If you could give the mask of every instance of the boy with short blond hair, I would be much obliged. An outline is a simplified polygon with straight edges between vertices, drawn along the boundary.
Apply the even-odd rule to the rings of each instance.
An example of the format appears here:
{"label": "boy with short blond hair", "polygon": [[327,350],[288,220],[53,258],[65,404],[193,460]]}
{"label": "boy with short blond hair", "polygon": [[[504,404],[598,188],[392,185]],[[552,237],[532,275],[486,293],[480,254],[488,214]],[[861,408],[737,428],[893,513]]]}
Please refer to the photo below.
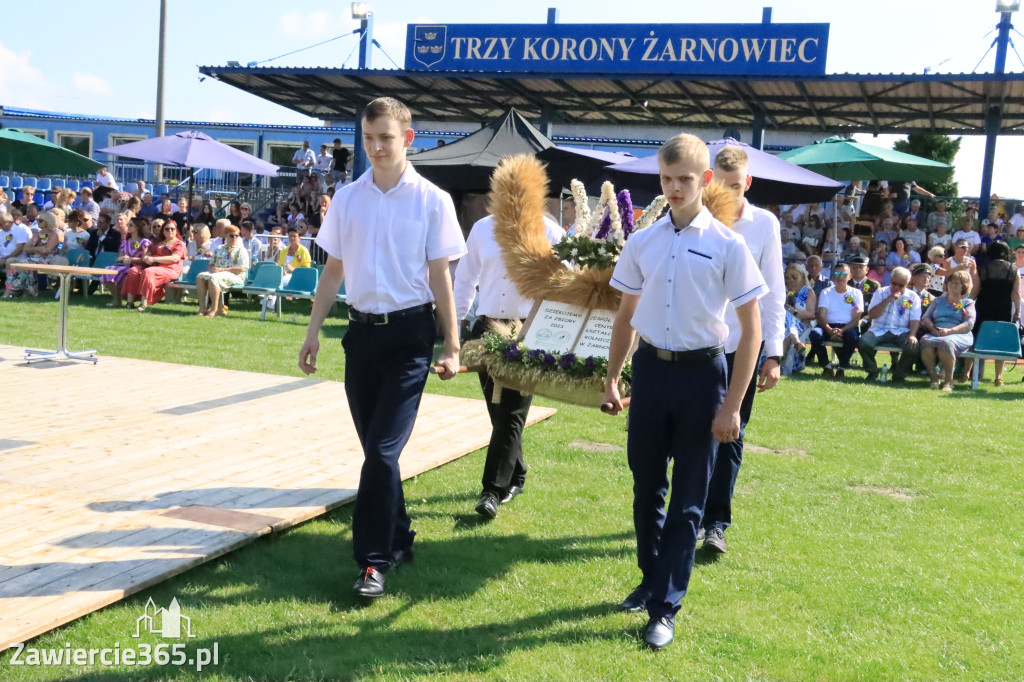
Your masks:
{"label": "boy with short blond hair", "polygon": [[[639,333],[639,348],[633,356],[633,379],[627,454],[634,481],[634,517],[641,582],[621,605],[627,611],[647,610],[649,618],[643,638],[649,647],[659,650],[673,641],[675,616],[688,585],[702,512],[715,459],[715,441],[728,442],[740,436],[740,405],[755,364],[760,335],[760,319],[756,302],[765,292],[765,283],[741,237],[712,217],[702,203],[702,192],[712,178],[708,148],[696,137],[684,134],[673,137],[658,152],[661,186],[670,208],[669,214],[627,240],[610,281],[622,294],[611,338],[605,399],[614,415],[623,409],[617,384],[627,355]],[[741,335],[732,378],[727,380],[724,347],[729,331],[724,318],[725,306],[731,302],[736,308]],[[670,505],[664,508],[669,489],[668,462],[673,459]]]}
{"label": "boy with short blond hair", "polygon": [[318,335],[342,282],[346,282],[349,325],[342,342],[346,354],[345,386],[353,421],[365,455],[353,517],[353,553],[361,571],[353,589],[358,596],[372,599],[384,595],[385,573],[412,558],[413,531],[406,511],[398,459],[412,431],[431,360],[438,323],[444,336],[444,348],[436,363],[441,379],[450,379],[457,371],[460,351],[448,263],[467,252],[451,196],[420,176],[405,157],[415,135],[407,106],[391,98],[379,98],[365,107],[362,124],[363,143],[372,167],[354,181],[337,190],[315,241],[329,256],[320,278],[305,341],[299,355],[299,368],[308,375],[316,371]]}

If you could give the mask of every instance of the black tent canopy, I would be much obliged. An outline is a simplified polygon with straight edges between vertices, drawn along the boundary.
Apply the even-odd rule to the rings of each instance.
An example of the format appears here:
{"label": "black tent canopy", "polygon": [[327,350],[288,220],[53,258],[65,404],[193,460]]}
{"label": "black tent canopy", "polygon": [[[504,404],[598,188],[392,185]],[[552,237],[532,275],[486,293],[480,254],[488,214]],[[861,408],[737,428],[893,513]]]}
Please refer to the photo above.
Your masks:
{"label": "black tent canopy", "polygon": [[553,146],[552,142],[532,125],[515,109],[509,109],[503,116],[464,138],[444,146],[419,152],[408,157],[420,174],[440,187],[450,192],[477,193],[483,194],[489,191],[491,174],[503,157],[519,154],[532,154]]}

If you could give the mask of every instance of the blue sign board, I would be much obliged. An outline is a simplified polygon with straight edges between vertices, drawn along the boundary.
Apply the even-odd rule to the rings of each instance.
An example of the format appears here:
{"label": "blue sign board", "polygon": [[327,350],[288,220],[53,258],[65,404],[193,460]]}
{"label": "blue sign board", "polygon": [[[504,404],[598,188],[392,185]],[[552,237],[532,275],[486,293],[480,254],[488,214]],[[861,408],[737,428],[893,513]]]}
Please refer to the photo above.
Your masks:
{"label": "blue sign board", "polygon": [[676,74],[712,76],[821,76],[825,71],[829,24],[461,24],[408,26],[405,66],[407,70],[447,71],[540,72],[591,74]]}

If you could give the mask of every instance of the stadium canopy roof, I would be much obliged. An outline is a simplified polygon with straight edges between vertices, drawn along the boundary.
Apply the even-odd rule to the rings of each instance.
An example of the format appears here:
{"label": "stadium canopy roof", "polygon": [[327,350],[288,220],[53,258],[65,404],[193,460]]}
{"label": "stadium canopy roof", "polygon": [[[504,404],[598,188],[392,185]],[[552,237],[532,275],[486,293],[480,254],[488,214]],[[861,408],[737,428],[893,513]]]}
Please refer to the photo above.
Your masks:
{"label": "stadium canopy roof", "polygon": [[632,126],[636,125],[705,128],[763,127],[767,131],[802,131],[826,134],[931,132],[949,134],[985,134],[986,115],[992,107],[1002,107],[1001,135],[1024,135],[1024,74],[837,74],[797,79],[778,77],[674,77],[644,75],[588,76],[572,74],[446,71],[364,70],[357,69],[202,66],[201,73],[301,113],[325,120],[353,120],[359,108],[375,97],[389,95],[407,103],[416,119],[447,122],[489,122],[513,107],[529,117],[542,118],[558,123]]}

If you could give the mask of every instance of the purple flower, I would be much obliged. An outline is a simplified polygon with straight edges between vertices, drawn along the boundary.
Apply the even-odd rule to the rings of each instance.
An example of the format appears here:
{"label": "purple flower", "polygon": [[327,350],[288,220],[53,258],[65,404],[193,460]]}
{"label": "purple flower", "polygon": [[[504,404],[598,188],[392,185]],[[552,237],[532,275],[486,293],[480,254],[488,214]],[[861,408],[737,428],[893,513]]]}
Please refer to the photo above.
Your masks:
{"label": "purple flower", "polygon": [[553,367],[556,363],[556,359],[553,355],[549,353],[545,353],[543,357],[543,364],[547,367]]}
{"label": "purple flower", "polygon": [[584,360],[584,364],[587,371],[593,373],[596,367],[596,362],[593,356],[589,356]]}
{"label": "purple flower", "polygon": [[629,237],[633,230],[635,225],[635,218],[630,194],[627,189],[623,189],[618,193],[616,198],[622,224],[623,233],[625,238]]}
{"label": "purple flower", "polygon": [[522,353],[517,343],[508,347],[506,351],[506,360],[513,362],[517,362],[522,358]]}
{"label": "purple flower", "polygon": [[540,358],[544,355],[544,351],[540,349],[535,349],[528,352],[528,356],[535,359]]}
{"label": "purple flower", "polygon": [[560,363],[561,369],[568,370],[572,367],[576,360],[576,355],[572,353],[568,353],[561,356]]}
{"label": "purple flower", "polygon": [[600,223],[599,228],[594,235],[595,239],[602,240],[607,239],[610,233],[611,225],[611,218],[610,211],[606,211],[603,216]]}

